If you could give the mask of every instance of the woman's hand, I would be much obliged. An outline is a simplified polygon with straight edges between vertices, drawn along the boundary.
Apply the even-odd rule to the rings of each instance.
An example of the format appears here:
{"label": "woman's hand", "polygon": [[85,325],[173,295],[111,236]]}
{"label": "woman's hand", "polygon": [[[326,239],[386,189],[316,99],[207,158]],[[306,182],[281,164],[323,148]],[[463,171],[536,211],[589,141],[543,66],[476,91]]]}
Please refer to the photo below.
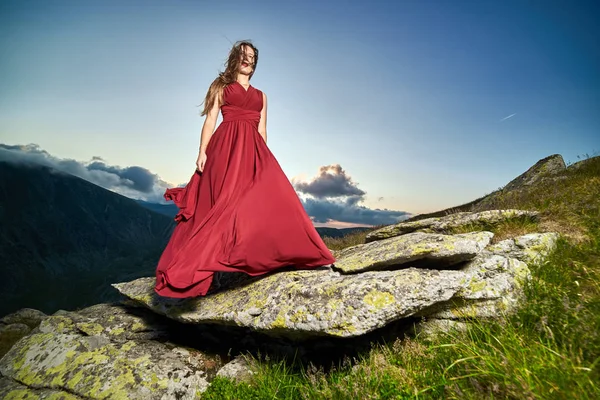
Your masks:
{"label": "woman's hand", "polygon": [[198,156],[196,163],[197,167],[197,170],[202,173],[206,162],[207,157],[205,151],[201,151]]}

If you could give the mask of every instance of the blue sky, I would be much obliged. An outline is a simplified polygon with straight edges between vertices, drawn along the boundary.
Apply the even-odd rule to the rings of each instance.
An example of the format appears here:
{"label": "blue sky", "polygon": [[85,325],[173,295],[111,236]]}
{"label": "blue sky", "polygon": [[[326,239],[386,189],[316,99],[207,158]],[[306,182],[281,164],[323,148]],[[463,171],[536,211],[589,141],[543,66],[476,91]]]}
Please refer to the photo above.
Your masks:
{"label": "blue sky", "polygon": [[[330,226],[390,222],[404,215],[433,211],[467,202],[501,187],[542,158],[558,152],[567,162],[600,149],[600,5],[591,1],[251,1],[37,1],[2,1],[0,7],[0,143],[26,157],[35,154],[61,166],[79,164],[78,169],[116,173],[116,179],[95,180],[122,194],[154,201],[160,199],[165,187],[186,183],[194,170],[203,118],[198,115],[208,86],[222,68],[233,41],[250,38],[259,50],[259,63],[251,83],[269,96],[268,144],[290,180],[317,184],[329,176],[332,182],[353,190],[326,198],[315,198],[299,192],[309,211],[321,224],[331,216]],[[138,186],[113,184],[127,174],[131,178],[143,170],[152,177],[154,188],[140,191]],[[321,169],[334,175],[320,175]]]}

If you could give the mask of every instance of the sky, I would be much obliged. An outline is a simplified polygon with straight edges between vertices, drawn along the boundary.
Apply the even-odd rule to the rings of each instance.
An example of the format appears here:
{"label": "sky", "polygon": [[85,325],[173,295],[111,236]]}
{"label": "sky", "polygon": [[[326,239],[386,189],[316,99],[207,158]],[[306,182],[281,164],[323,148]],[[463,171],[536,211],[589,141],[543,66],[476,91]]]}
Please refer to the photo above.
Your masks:
{"label": "sky", "polygon": [[560,153],[567,163],[600,151],[600,2],[595,1],[417,1],[281,1],[87,0],[3,0],[0,4],[0,160],[26,160],[55,166],[129,197],[162,203],[165,188],[184,185],[194,173],[203,119],[200,106],[211,82],[223,68],[233,42],[249,38],[259,49],[259,61],[251,83],[268,97],[267,144],[295,188],[315,225],[338,227],[395,223],[413,215],[460,205],[500,188],[544,157]]}

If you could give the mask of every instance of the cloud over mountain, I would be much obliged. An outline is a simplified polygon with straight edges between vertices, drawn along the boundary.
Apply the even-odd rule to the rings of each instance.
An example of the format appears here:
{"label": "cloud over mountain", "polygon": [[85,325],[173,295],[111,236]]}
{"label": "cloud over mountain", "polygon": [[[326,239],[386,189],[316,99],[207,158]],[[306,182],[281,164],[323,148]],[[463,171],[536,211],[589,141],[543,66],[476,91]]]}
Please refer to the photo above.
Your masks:
{"label": "cloud over mountain", "polygon": [[0,161],[5,161],[13,163],[45,165],[59,171],[77,176],[107,189],[128,197],[153,202],[164,202],[163,193],[169,185],[147,169],[139,166],[124,167],[109,165],[100,157],[96,156],[89,162],[83,162],[72,159],[62,159],[54,156],[42,149],[37,144],[19,145],[12,145],[0,144]]}
{"label": "cloud over mountain", "polygon": [[363,190],[359,189],[356,185],[346,173],[339,164],[334,164],[320,167],[318,175],[309,182],[294,182],[294,186],[297,191],[319,198],[347,196],[358,196],[362,197],[366,194]]}
{"label": "cloud over mountain", "polygon": [[317,175],[308,182],[292,179],[293,185],[299,193],[305,209],[314,222],[321,223],[336,221],[366,225],[378,225],[395,223],[408,218],[410,214],[404,211],[399,211],[383,209],[371,209],[359,203],[365,200],[366,192],[360,189],[357,185],[339,164],[321,166]]}

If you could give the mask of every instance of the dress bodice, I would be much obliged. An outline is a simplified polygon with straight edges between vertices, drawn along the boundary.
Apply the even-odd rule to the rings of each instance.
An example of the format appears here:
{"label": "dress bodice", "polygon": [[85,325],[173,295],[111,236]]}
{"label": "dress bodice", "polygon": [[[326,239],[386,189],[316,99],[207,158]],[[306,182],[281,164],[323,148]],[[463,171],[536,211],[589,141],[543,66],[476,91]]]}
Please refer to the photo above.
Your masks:
{"label": "dress bodice", "polygon": [[246,90],[239,82],[235,81],[224,88],[223,97],[223,104],[221,107],[221,111],[223,118],[223,122],[227,122],[239,120],[249,120],[255,122],[257,126],[260,119],[260,113],[263,107],[263,96],[261,91],[251,86]]}

